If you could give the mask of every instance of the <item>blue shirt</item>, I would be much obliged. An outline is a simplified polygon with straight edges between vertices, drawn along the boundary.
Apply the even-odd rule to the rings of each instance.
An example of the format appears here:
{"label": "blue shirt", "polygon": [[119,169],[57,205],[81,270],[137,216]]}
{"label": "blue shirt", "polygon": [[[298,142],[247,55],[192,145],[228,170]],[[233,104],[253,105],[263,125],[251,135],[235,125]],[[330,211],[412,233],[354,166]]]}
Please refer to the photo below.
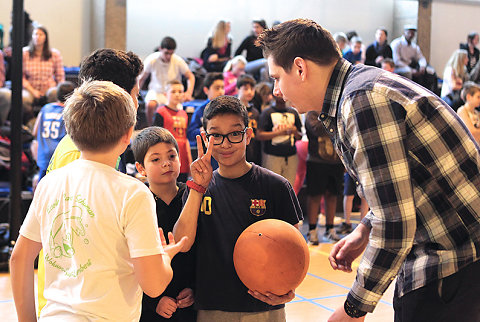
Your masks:
{"label": "blue shirt", "polygon": [[357,54],[354,54],[350,48],[347,52],[345,52],[343,56],[344,58],[345,59],[353,64],[354,64],[358,61],[361,61],[361,56],[362,52],[361,51]]}

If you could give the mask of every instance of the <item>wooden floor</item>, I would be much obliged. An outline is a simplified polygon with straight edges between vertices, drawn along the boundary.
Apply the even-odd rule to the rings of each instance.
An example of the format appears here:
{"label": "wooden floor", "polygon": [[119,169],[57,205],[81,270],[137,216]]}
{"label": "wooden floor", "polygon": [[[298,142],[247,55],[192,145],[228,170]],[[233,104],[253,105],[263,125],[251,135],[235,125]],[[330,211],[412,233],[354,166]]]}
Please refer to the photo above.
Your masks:
{"label": "wooden floor", "polygon": [[[346,273],[335,271],[331,268],[328,262],[328,255],[333,244],[323,240],[318,246],[309,246],[311,258],[309,270],[304,282],[296,289],[296,298],[286,306],[287,318],[287,322],[292,322],[327,321],[328,318],[336,308],[342,305],[349,290],[355,278],[355,272],[350,273]],[[9,273],[0,273],[0,321],[4,322],[17,321],[15,308],[11,291]],[[393,322],[393,309],[392,305],[393,291],[393,282],[372,314],[368,314],[365,321],[378,322]],[[307,226],[305,225],[301,227],[302,233],[306,234]],[[354,267],[358,267],[358,262],[355,262]]]}

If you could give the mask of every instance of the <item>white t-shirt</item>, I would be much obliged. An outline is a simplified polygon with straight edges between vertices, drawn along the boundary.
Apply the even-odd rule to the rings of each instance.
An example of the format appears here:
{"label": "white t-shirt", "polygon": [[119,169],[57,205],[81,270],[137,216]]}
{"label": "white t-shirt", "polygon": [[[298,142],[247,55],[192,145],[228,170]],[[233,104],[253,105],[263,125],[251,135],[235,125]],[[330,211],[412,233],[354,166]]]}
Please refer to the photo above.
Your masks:
{"label": "white t-shirt", "polygon": [[156,52],[151,54],[145,59],[144,66],[144,70],[151,74],[151,79],[148,87],[149,91],[153,91],[158,94],[162,94],[166,93],[167,89],[167,84],[172,81],[175,80],[181,81],[181,76],[188,72],[189,70],[188,66],[184,60],[179,56],[175,54],[172,55],[170,62],[164,63],[160,57],[161,52]]}
{"label": "white t-shirt", "polygon": [[104,164],[85,160],[77,160],[64,167],[50,173],[43,178],[37,188],[31,205],[20,231],[21,235],[31,240],[42,243],[45,261],[45,289],[44,293],[47,303],[41,312],[41,320],[84,321],[96,320],[131,321],[140,319],[142,291],[134,274],[131,258],[153,255],[163,252],[158,230],[154,199],[146,186],[136,179],[123,174]]}

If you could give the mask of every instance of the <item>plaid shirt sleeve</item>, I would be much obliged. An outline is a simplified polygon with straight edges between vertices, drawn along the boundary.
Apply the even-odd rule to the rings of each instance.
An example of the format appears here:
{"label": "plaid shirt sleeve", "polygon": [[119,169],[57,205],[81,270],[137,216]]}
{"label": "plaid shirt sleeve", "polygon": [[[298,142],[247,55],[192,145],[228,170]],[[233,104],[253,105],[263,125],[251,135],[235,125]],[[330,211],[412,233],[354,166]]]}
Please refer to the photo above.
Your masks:
{"label": "plaid shirt sleeve", "polygon": [[360,91],[345,98],[341,107],[342,112],[338,134],[341,142],[342,156],[347,163],[351,164],[356,173],[352,173],[358,179],[371,210],[366,219],[371,225],[370,240],[358,269],[356,280],[348,296],[349,300],[363,311],[372,312],[383,294],[395,277],[412,246],[416,228],[416,215],[413,197],[413,193],[405,143],[407,130],[404,107],[388,98],[386,94],[374,91]]}
{"label": "plaid shirt sleeve", "polygon": [[53,68],[55,81],[57,85],[61,82],[65,82],[65,73],[63,63],[63,59],[59,51],[55,49],[52,49]]}

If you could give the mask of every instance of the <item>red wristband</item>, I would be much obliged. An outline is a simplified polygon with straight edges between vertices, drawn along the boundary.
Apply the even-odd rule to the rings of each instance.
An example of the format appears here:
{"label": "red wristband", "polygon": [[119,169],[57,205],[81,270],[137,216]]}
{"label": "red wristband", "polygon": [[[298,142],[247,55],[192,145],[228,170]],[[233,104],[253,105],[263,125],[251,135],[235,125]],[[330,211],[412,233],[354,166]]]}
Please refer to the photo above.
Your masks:
{"label": "red wristband", "polygon": [[186,183],[187,186],[192,189],[202,194],[205,194],[206,190],[206,188],[200,185],[199,185],[192,180],[188,180]]}

